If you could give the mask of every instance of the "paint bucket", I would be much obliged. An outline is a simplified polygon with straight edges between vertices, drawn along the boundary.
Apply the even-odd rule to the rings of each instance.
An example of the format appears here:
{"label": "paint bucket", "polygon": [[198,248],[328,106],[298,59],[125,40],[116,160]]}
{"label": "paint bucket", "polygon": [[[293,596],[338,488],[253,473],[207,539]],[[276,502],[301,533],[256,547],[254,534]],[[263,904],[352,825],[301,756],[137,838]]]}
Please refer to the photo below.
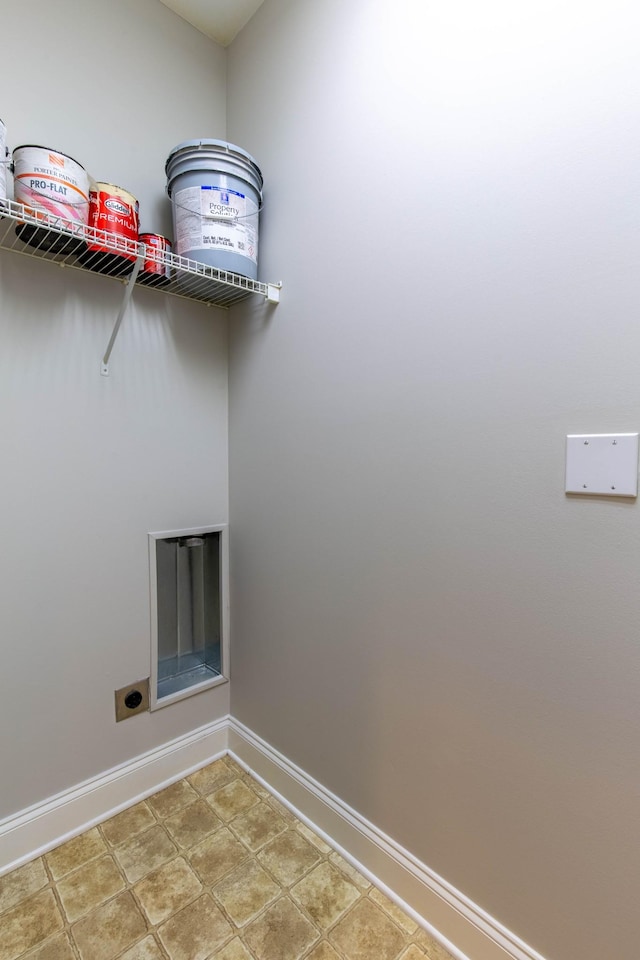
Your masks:
{"label": "paint bucket", "polygon": [[141,233],[138,238],[140,242],[145,244],[145,257],[138,278],[139,282],[152,286],[164,286],[170,282],[171,269],[169,264],[161,262],[166,254],[171,252],[171,242],[163,236],[150,233]]}
{"label": "paint bucket", "polygon": [[7,199],[6,180],[6,176],[9,163],[8,154],[8,150],[6,146],[6,126],[0,118],[0,201]]}
{"label": "paint bucket", "polygon": [[221,140],[203,139],[183,142],[172,150],[166,163],[167,191],[172,203],[176,254],[221,269],[256,279],[258,260],[258,223],[262,197],[263,178],[260,170],[252,156],[239,147]]}
{"label": "paint bucket", "polygon": [[[82,228],[87,223],[89,204],[89,178],[84,168],[71,157],[49,148],[32,145],[24,145],[13,149],[14,183],[14,197],[16,202],[23,204],[32,215],[39,219],[49,218],[58,221],[57,226]],[[32,224],[22,223],[16,227],[16,234],[26,243],[55,252],[71,253],[84,245],[83,238],[70,238],[52,233],[45,227],[40,228]]]}
{"label": "paint bucket", "polygon": [[89,227],[112,234],[118,246],[117,250],[106,246],[99,239],[88,239],[85,248],[79,256],[79,261],[92,270],[116,276],[124,276],[131,272],[137,257],[138,225],[139,204],[135,197],[123,188],[104,182],[92,183],[89,195]]}

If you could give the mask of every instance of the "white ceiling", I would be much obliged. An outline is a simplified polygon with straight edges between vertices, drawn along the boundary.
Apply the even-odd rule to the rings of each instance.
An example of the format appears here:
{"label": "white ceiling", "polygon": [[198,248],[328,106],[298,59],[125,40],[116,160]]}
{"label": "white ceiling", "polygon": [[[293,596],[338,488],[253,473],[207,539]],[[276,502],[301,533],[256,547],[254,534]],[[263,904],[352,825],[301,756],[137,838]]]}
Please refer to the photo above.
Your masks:
{"label": "white ceiling", "polygon": [[207,36],[224,46],[228,45],[261,5],[264,0],[160,0],[168,7]]}

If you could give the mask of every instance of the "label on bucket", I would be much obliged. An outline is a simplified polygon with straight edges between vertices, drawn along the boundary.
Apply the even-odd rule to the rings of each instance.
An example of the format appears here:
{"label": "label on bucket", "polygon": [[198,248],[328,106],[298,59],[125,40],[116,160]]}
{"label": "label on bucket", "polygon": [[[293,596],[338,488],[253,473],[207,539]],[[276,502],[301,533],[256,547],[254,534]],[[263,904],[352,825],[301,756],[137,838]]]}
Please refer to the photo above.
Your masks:
{"label": "label on bucket", "polygon": [[35,211],[42,210],[48,215],[86,224],[88,216],[88,200],[89,186],[87,173],[78,163],[62,154],[39,147],[21,147],[14,150],[14,193],[16,201]]}
{"label": "label on bucket", "polygon": [[164,255],[171,252],[171,242],[162,235],[143,233],[139,235],[139,241],[145,244],[145,250],[146,256],[142,266],[142,272],[156,276],[162,277],[168,280],[171,275],[171,268],[170,263],[163,263]]}
{"label": "label on bucket", "polygon": [[122,189],[108,184],[98,183],[90,193],[89,226],[112,235],[125,243],[113,246],[105,246],[97,241],[88,242],[87,249],[91,251],[111,251],[117,248],[119,255],[134,262],[137,255],[138,223],[138,204],[134,197]]}
{"label": "label on bucket", "polygon": [[189,251],[197,249],[216,249],[241,255],[257,264],[257,222],[258,206],[251,198],[230,189],[218,186],[196,186],[177,191],[173,197],[176,208],[176,247],[178,255],[186,255]]}

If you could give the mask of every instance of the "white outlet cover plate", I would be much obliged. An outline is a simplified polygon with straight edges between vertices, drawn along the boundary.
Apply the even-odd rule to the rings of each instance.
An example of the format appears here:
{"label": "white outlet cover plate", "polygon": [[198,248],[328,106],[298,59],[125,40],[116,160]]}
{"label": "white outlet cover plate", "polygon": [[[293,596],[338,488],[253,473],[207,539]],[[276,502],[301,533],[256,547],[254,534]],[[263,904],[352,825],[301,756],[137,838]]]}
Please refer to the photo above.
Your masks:
{"label": "white outlet cover plate", "polygon": [[638,493],[638,433],[615,434],[568,435],[566,447],[566,476],[565,491],[572,494],[637,497]]}

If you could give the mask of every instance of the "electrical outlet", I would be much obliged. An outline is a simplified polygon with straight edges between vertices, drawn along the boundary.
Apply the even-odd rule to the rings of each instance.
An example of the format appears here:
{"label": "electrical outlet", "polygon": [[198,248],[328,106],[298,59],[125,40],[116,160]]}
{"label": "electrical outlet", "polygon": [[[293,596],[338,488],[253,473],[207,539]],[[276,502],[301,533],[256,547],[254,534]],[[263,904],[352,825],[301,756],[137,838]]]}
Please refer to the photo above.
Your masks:
{"label": "electrical outlet", "polygon": [[119,722],[130,717],[149,710],[149,677],[141,680],[115,691],[115,702],[116,722]]}

